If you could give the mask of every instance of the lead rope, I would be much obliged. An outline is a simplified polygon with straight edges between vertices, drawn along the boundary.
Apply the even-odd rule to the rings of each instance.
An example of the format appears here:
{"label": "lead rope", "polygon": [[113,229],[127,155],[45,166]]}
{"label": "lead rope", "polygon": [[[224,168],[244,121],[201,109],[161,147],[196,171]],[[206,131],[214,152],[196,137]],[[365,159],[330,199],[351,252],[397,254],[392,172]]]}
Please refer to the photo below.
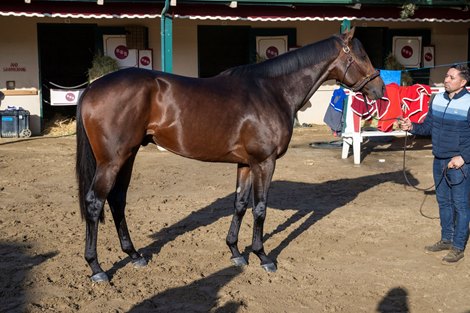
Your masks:
{"label": "lead rope", "polygon": [[405,139],[403,150],[403,173],[406,181],[409,186],[419,191],[423,191],[424,192],[429,190],[435,186],[434,184],[426,188],[420,188],[416,186],[412,185],[407,176],[406,171],[406,154],[407,142],[408,132],[406,131],[405,137],[404,141]]}
{"label": "lead rope", "polygon": [[[434,185],[424,189],[414,186],[410,183],[406,174],[406,156],[407,138],[408,132],[406,132],[404,147],[403,162],[403,172],[406,182],[407,180],[408,185],[412,187],[417,190],[425,192],[425,197],[422,202],[420,208],[420,214],[424,217],[431,219],[439,219],[439,217],[432,217],[425,215],[422,211],[423,206],[427,196],[426,191],[430,190]],[[441,177],[439,181],[437,186],[434,186],[437,188],[443,180],[443,178],[445,178],[450,187],[451,187],[456,184],[449,181],[448,177],[447,176],[447,167],[444,167],[442,171]],[[466,176],[462,169],[460,168],[464,178],[457,184],[460,184],[466,177]],[[449,102],[446,107],[443,114],[444,116],[449,106],[450,102]]]}
{"label": "lead rope", "polygon": [[[439,217],[431,216],[426,215],[423,211],[423,207],[425,202],[428,195],[426,192],[435,186],[434,184],[426,188],[420,188],[411,184],[407,176],[406,169],[406,154],[407,142],[408,132],[406,132],[403,150],[403,174],[406,181],[409,186],[419,191],[423,191],[425,195],[425,196],[419,208],[419,211],[422,216],[429,219],[439,219]],[[440,181],[439,180],[439,184],[441,183],[442,179],[446,173],[446,169],[443,169],[443,174]]]}

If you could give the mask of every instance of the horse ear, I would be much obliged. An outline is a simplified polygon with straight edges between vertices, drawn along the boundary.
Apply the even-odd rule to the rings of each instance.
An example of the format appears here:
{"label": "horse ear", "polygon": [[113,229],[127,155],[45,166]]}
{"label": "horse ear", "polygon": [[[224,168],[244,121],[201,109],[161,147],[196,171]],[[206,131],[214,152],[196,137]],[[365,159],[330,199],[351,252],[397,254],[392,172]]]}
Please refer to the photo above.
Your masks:
{"label": "horse ear", "polygon": [[355,31],[355,27],[352,28],[352,29],[344,33],[343,38],[344,41],[346,45],[348,45],[350,41],[351,41],[354,36]]}

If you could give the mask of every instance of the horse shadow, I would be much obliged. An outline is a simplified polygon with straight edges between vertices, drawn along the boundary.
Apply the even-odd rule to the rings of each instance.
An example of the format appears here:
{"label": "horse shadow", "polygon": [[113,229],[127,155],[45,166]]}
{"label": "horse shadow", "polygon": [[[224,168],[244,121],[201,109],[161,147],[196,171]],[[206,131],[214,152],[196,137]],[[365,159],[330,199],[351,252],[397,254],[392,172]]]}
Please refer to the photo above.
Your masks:
{"label": "horse shadow", "polygon": [[406,313],[410,312],[409,308],[408,299],[408,294],[407,290],[403,288],[398,287],[390,290],[387,294],[381,301],[378,306],[376,311],[380,313],[395,313],[399,312],[402,313]]}
{"label": "horse shadow", "polygon": [[153,312],[210,312],[221,313],[238,312],[243,303],[233,301],[229,301],[221,306],[214,310],[219,298],[219,293],[221,289],[242,272],[242,268],[233,266],[221,270],[201,279],[195,281],[190,284],[180,287],[168,289],[134,306],[128,313]]}
{"label": "horse shadow", "polygon": [[[283,223],[279,225],[272,231],[264,235],[264,242],[278,233],[283,231],[308,215],[304,221],[290,233],[285,238],[280,244],[269,252],[268,256],[274,261],[286,247],[306,230],[336,209],[348,204],[360,194],[382,183],[391,182],[405,185],[404,171],[398,171],[376,174],[355,178],[333,180],[320,183],[310,183],[283,181],[273,181],[269,189],[268,211],[273,209],[282,210],[296,210],[296,212]],[[233,214],[233,202],[236,194],[232,193],[224,197],[218,199],[209,205],[197,211],[193,211],[185,218],[151,235],[154,241],[146,247],[139,249],[146,259],[151,259],[160,252],[163,247],[185,233],[193,231],[198,228],[212,224],[220,219]],[[118,262],[107,272],[110,277],[118,270],[130,262],[130,258],[126,257]],[[409,182],[416,186],[418,182],[410,173],[406,172]],[[243,253],[248,260],[251,247],[247,247]],[[226,227],[228,232],[229,222]],[[250,218],[247,213],[246,218]]]}
{"label": "horse shadow", "polygon": [[18,312],[25,312],[26,310],[25,306],[27,302],[27,295],[25,285],[28,273],[32,268],[42,263],[58,254],[57,252],[52,252],[35,256],[28,255],[27,251],[28,247],[26,246],[9,242],[0,242],[0,307],[0,311],[13,313]]}

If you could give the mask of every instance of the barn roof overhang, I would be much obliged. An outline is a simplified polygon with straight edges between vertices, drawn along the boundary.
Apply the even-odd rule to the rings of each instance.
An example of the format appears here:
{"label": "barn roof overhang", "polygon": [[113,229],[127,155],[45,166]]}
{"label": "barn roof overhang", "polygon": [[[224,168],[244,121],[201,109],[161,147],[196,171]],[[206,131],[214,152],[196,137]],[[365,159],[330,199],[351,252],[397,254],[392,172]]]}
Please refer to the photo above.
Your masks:
{"label": "barn roof overhang", "polygon": [[[470,5],[470,0],[411,0],[407,1],[399,0],[237,0],[237,2],[255,4],[253,3],[271,4],[275,3],[290,4],[307,4],[324,5],[339,4],[346,5],[350,4],[381,5],[387,6],[392,5],[397,5],[401,6],[405,3],[411,3],[420,6],[432,6],[434,7],[439,6],[443,7],[450,6],[466,6]],[[163,0],[85,0],[13,0],[13,2],[19,2],[32,3],[36,2],[63,3],[97,3],[108,4],[113,3],[136,4],[160,4],[164,2]],[[227,3],[232,1],[230,0],[180,0],[181,3],[213,3],[217,2],[222,3]]]}
{"label": "barn roof overhang", "polygon": [[[277,21],[340,21],[345,20],[399,22],[470,22],[469,0],[461,1],[441,1],[422,0],[414,1],[416,8],[414,14],[406,18],[400,16],[402,9],[403,1],[341,0],[325,0],[321,1],[301,0],[173,0],[175,5],[170,7],[167,14],[175,18],[205,20]],[[165,1],[147,0],[128,1],[124,0],[2,0],[0,6],[0,16],[79,18],[114,19],[119,18],[160,18]]]}

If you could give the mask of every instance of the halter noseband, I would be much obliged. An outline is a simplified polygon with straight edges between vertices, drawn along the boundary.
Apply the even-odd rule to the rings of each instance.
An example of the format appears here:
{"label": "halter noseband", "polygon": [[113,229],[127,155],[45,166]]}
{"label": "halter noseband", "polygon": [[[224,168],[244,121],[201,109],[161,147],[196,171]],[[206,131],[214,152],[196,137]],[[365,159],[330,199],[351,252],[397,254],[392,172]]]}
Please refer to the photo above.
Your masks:
{"label": "halter noseband", "polygon": [[[348,70],[353,63],[355,63],[354,59],[350,56],[348,58],[348,63],[346,67],[346,69],[344,73],[343,78],[340,83],[341,85],[346,87],[350,89],[354,92],[356,92],[363,88],[366,84],[381,74],[380,73],[377,69],[374,73],[373,73],[364,77],[359,81],[355,83],[352,87],[349,87],[345,86],[343,82]],[[344,43],[342,49],[345,54],[349,55],[350,51],[350,48],[346,45]]]}

